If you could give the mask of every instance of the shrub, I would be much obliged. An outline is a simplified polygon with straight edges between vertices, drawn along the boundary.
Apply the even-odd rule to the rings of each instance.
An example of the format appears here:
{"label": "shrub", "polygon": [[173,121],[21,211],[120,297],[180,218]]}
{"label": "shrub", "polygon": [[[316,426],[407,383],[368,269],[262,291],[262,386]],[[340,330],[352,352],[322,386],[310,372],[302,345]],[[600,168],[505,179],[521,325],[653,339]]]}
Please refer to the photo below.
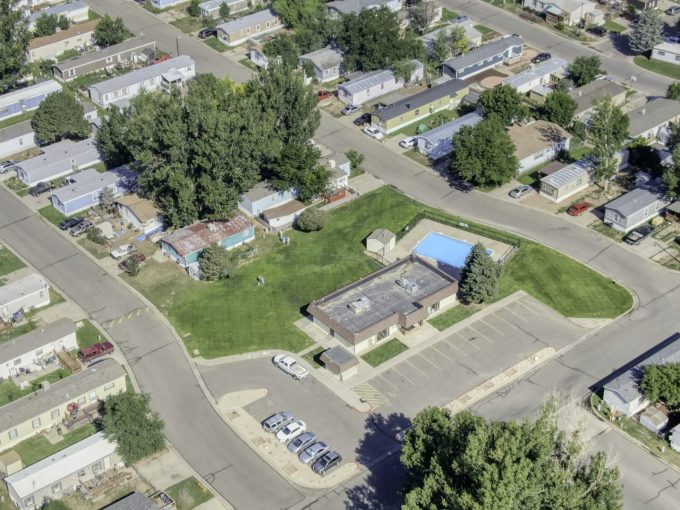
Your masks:
{"label": "shrub", "polygon": [[87,239],[97,244],[102,245],[106,244],[107,240],[103,234],[101,229],[96,227],[92,227],[87,232]]}
{"label": "shrub", "polygon": [[297,225],[299,229],[306,232],[319,231],[325,227],[329,220],[330,216],[328,212],[321,209],[316,208],[312,209],[307,209],[301,213],[301,214],[297,219]]}

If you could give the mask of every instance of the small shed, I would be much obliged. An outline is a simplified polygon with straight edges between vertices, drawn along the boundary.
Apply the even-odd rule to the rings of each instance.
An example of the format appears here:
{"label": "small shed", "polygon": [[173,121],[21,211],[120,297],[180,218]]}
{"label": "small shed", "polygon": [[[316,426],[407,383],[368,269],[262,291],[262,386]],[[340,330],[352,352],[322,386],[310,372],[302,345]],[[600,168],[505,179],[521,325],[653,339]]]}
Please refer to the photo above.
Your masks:
{"label": "small shed", "polygon": [[675,201],[666,207],[666,211],[665,216],[668,220],[676,222],[680,222],[680,201]]}
{"label": "small shed", "polygon": [[676,451],[680,452],[680,423],[672,429],[669,438],[670,444],[672,449]]}
{"label": "small shed", "polygon": [[357,374],[359,362],[356,356],[340,346],[336,346],[323,352],[320,357],[320,361],[324,363],[324,365],[328,371],[337,376],[344,381]]}
{"label": "small shed", "polygon": [[0,470],[4,475],[9,476],[23,469],[23,464],[21,459],[17,452],[13,450],[11,450],[0,456]]}
{"label": "small shed", "polygon": [[396,239],[396,235],[388,229],[377,229],[370,234],[367,238],[366,243],[367,250],[374,253],[378,253],[384,255],[389,252],[395,247]]}
{"label": "small shed", "polygon": [[105,239],[110,240],[114,238],[115,237],[113,229],[113,225],[109,221],[105,221],[101,223],[97,225],[96,225],[102,233]]}
{"label": "small shed", "polygon": [[652,432],[657,433],[667,425],[669,421],[668,416],[661,410],[655,407],[649,406],[640,416],[639,423]]}

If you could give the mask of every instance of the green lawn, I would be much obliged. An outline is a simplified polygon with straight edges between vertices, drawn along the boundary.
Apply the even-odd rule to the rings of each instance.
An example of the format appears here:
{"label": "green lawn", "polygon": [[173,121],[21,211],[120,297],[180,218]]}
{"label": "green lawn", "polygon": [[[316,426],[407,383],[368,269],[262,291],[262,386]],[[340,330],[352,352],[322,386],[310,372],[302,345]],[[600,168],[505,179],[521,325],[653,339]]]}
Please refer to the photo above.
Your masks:
{"label": "green lawn", "polygon": [[442,11],[442,21],[445,22],[452,20],[458,16],[459,14],[455,11],[451,10],[447,8],[443,8]]}
{"label": "green lawn", "polygon": [[52,205],[48,205],[38,210],[39,213],[51,223],[58,226],[60,223],[66,219],[66,216],[59,211],[54,207]]}
{"label": "green lawn", "polygon": [[18,453],[22,460],[25,467],[31,465],[72,445],[94,434],[97,430],[93,424],[88,424],[71,432],[65,433],[62,441],[52,445],[45,437],[40,435],[27,439],[16,445],[12,449]]}
{"label": "green lawn", "polygon": [[418,127],[425,124],[430,129],[437,127],[458,117],[457,111],[445,109],[434,113],[420,120],[402,128],[390,134],[389,137],[396,137],[413,136],[417,134]]}
{"label": "green lawn", "polygon": [[680,80],[680,65],[673,64],[649,59],[643,56],[635,56],[634,61],[638,66],[650,71],[678,80]]}
{"label": "green lawn", "polygon": [[0,384],[0,406],[4,406],[16,400],[32,393],[39,389],[42,382],[46,381],[53,383],[58,381],[70,375],[70,373],[66,368],[62,368],[33,380],[28,388],[22,390],[12,381],[5,381]]}
{"label": "green lawn", "polygon": [[622,33],[629,29],[625,26],[620,24],[610,19],[606,19],[608,20],[605,20],[604,26],[609,32],[616,33]]}
{"label": "green lawn", "polygon": [[308,362],[313,368],[319,368],[324,367],[320,360],[320,355],[328,349],[322,346],[321,346],[309,352],[302,356],[304,360]]}
{"label": "green lawn", "polygon": [[454,306],[454,307],[436,316],[428,321],[431,325],[440,331],[442,331],[474,314],[478,309],[468,306],[461,305]]}
{"label": "green lawn", "polygon": [[76,335],[78,346],[81,348],[87,347],[96,343],[101,342],[106,339],[101,336],[101,332],[88,320],[86,319],[82,321],[83,325],[76,331]]}
{"label": "green lawn", "polygon": [[528,172],[517,177],[517,181],[523,184],[533,186],[539,184],[539,178],[538,171],[534,171],[532,172]]}
{"label": "green lawn", "polygon": [[4,248],[0,248],[0,276],[6,275],[26,266],[12,253],[8,249]]}
{"label": "green lawn", "polygon": [[593,150],[591,147],[583,145],[575,148],[569,151],[569,158],[574,161],[578,161],[592,154]]}
{"label": "green lawn", "polygon": [[18,196],[23,197],[27,195],[29,191],[29,187],[24,184],[18,177],[14,176],[4,181],[4,184],[10,189],[15,192]]}
{"label": "green lawn", "polygon": [[19,115],[14,116],[4,120],[0,121],[0,129],[31,119],[35,113],[35,109],[31,111],[25,112]]}
{"label": "green lawn", "polygon": [[633,300],[629,292],[606,277],[590,269],[586,266],[545,246],[530,242],[525,242],[519,252],[513,257],[504,270],[500,285],[499,296],[506,296],[520,289],[525,291],[567,317],[582,318],[613,318],[623,313],[632,306]]}
{"label": "green lawn", "polygon": [[30,320],[26,323],[21,325],[22,326],[13,327],[7,330],[0,332],[0,342],[7,341],[27,333],[35,329],[37,324]]}
{"label": "green lawn", "polygon": [[226,45],[213,36],[204,40],[203,42],[212,48],[219,52],[223,52],[229,49],[229,46]]}
{"label": "green lawn", "polygon": [[213,494],[209,491],[193,477],[190,477],[166,489],[165,492],[175,500],[177,510],[190,510],[213,498]]}
{"label": "green lawn", "polygon": [[189,33],[197,31],[202,28],[202,21],[200,17],[195,17],[187,16],[170,22],[171,25],[173,25],[185,33]]}
{"label": "green lawn", "polygon": [[375,367],[387,361],[408,349],[408,347],[397,339],[395,338],[390,340],[386,343],[376,348],[361,357],[362,359],[372,366]]}

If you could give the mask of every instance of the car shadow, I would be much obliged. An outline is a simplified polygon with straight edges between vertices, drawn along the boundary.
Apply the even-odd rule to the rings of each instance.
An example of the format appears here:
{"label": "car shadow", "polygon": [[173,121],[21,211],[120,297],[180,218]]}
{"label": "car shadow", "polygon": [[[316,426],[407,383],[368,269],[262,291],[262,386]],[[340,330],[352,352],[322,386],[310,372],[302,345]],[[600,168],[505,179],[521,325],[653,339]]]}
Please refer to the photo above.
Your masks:
{"label": "car shadow", "polygon": [[[397,433],[409,427],[411,422],[408,417],[400,413],[393,413],[386,415],[376,413],[367,416],[365,433],[358,445],[356,451],[356,460],[366,468],[368,473],[363,484],[356,485],[349,488],[346,492],[345,508],[353,510],[383,510],[400,508],[402,501],[402,489],[406,476],[406,470],[400,461],[401,444],[395,437]],[[377,447],[382,451],[376,456]]]}

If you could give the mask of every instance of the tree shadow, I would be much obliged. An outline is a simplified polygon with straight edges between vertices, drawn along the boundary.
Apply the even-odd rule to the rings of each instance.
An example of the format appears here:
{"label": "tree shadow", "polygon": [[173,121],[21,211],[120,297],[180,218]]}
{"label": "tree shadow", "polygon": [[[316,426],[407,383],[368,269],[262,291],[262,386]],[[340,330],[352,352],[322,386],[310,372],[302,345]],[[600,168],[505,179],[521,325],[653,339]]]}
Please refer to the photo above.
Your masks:
{"label": "tree shadow", "polygon": [[612,42],[614,48],[620,53],[626,56],[635,56],[636,54],[631,49],[629,43],[629,36],[626,34],[620,34],[610,33],[610,38]]}
{"label": "tree shadow", "polygon": [[361,463],[367,471],[364,482],[349,488],[346,492],[345,508],[353,510],[376,510],[399,509],[402,503],[402,489],[406,476],[406,470],[400,462],[401,444],[396,438],[397,433],[409,427],[411,422],[408,417],[400,413],[393,413],[386,415],[377,413],[367,416],[364,436],[360,441],[356,451],[357,462]]}

